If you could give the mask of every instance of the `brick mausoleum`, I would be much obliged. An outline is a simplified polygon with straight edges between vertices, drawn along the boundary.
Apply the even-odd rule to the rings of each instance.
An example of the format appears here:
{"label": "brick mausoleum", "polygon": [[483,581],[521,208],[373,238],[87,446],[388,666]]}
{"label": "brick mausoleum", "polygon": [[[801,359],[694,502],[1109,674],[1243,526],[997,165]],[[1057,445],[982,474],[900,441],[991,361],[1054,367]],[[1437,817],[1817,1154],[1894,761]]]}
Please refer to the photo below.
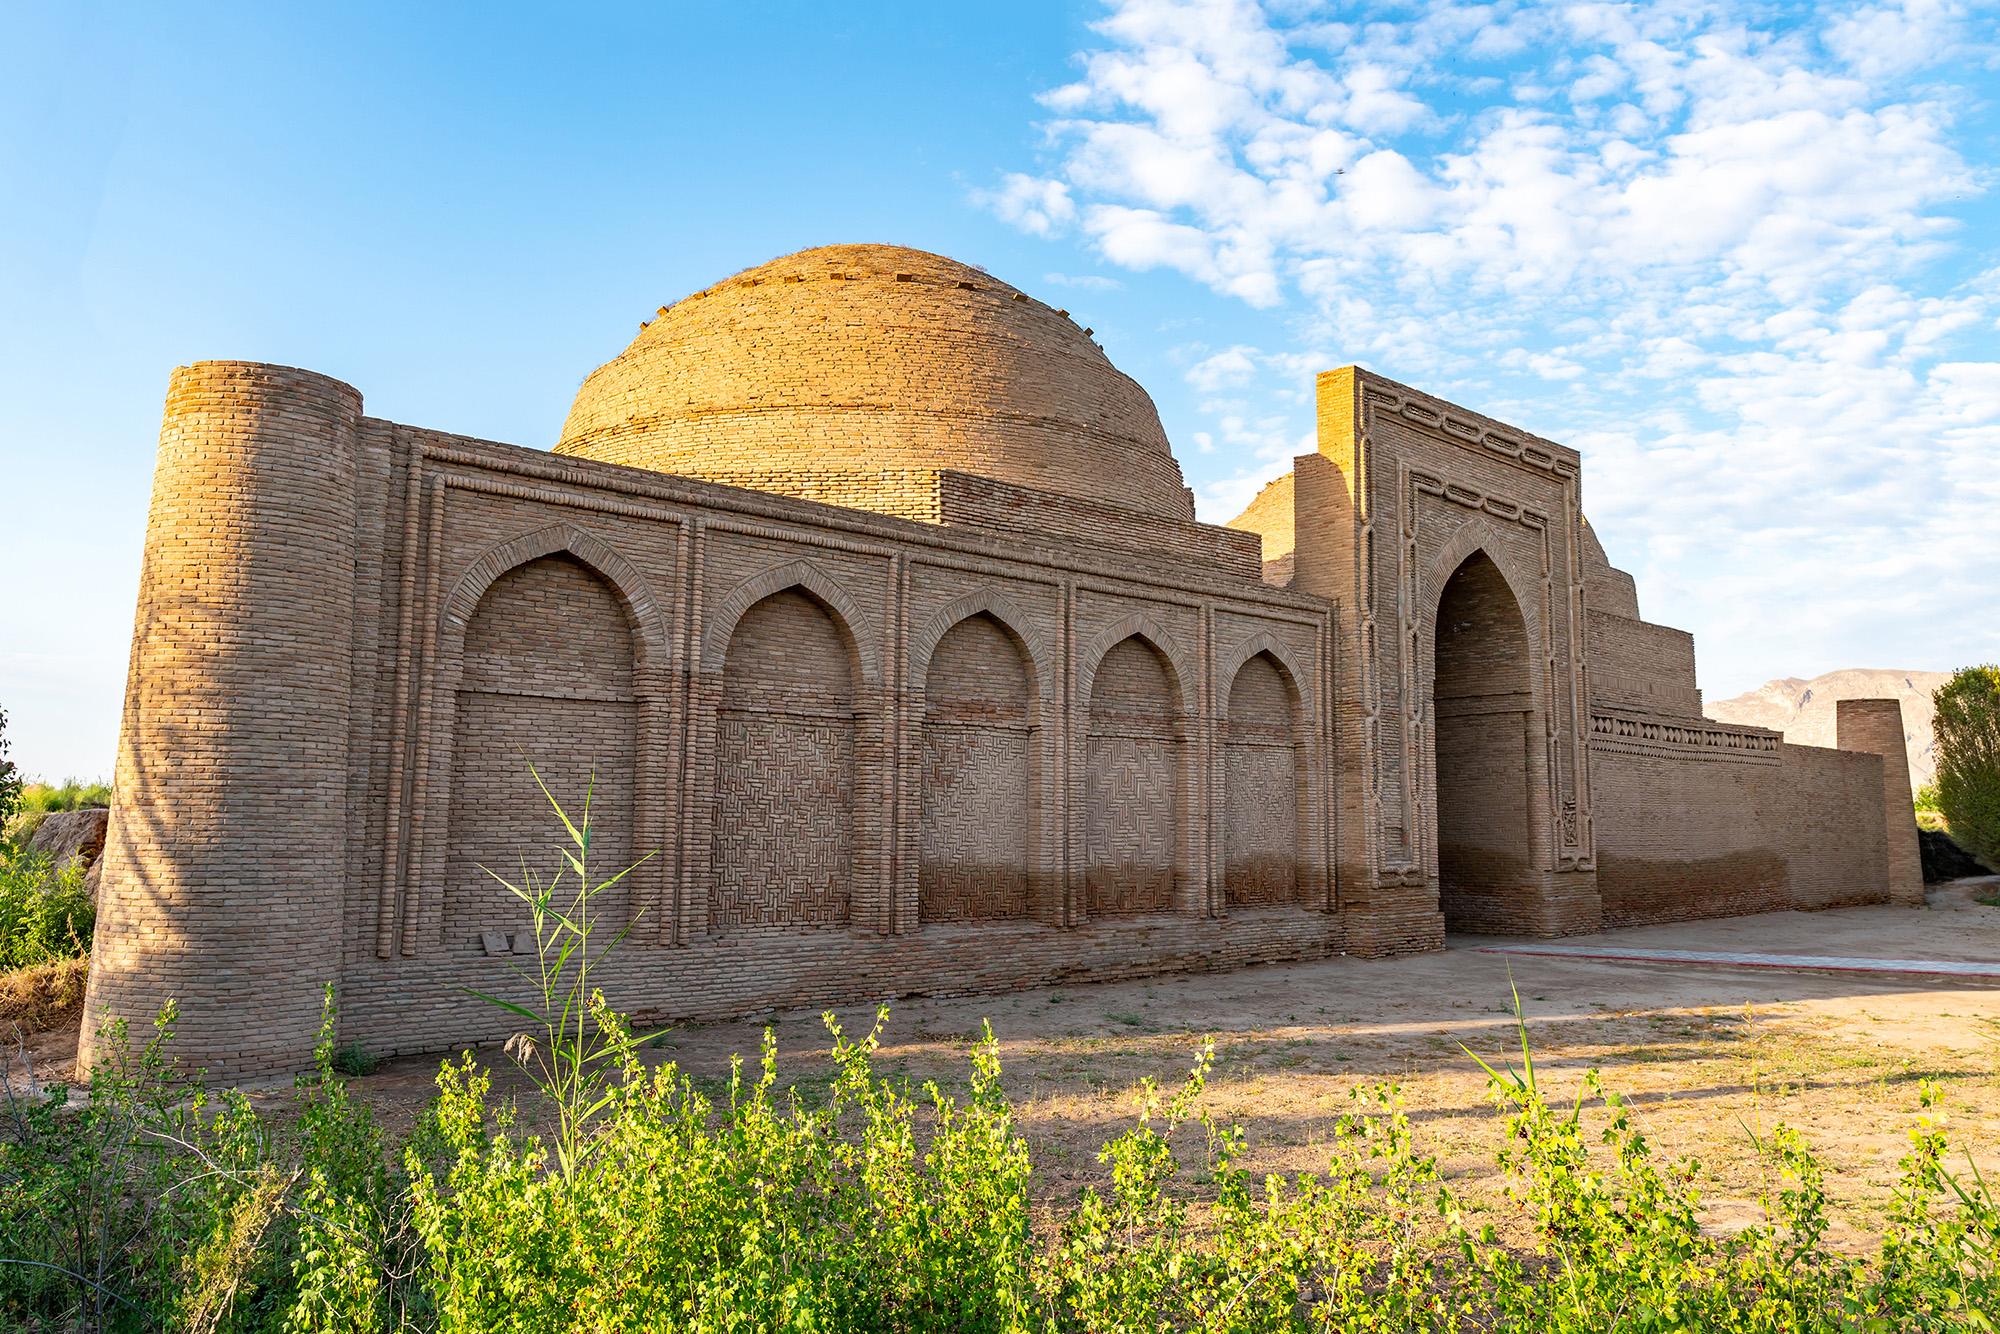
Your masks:
{"label": "brick mausoleum", "polygon": [[355,389],[310,371],[210,361],[176,371],[167,403],[149,521],[85,1029],[179,1000],[181,1057],[220,1076],[288,1069],[308,1060],[326,982],[338,984],[342,1036],[386,1055],[503,1036],[507,1018],[464,989],[509,990],[525,910],[479,868],[548,867],[559,832],[527,766],[574,802],[595,770],[598,869],[655,854],[599,903],[630,935],[599,975],[614,1006],[661,1019],[1233,966],[1254,961],[1438,949],[1449,930],[1548,936],[1692,917],[1921,898],[1899,709],[1893,700],[1842,703],[1839,751],[1787,746],[1775,732],[1703,720],[1689,635],[1641,620],[1631,577],[1611,567],[1583,515],[1577,453],[1352,366],[1318,379],[1318,445],[1227,527],[1200,523],[1149,396],[1064,314],[971,267],[913,249],[841,245],[783,257],[662,309],[622,354],[587,379],[552,454],[368,418]]}

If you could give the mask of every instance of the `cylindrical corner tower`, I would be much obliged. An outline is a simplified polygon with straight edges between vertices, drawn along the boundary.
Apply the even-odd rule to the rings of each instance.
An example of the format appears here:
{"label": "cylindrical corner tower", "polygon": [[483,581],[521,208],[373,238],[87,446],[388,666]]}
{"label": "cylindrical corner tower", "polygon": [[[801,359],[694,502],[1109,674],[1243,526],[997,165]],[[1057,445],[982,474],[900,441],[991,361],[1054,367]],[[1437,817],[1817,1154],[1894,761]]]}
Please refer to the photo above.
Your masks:
{"label": "cylindrical corner tower", "polygon": [[102,1055],[98,1027],[123,1018],[138,1041],[163,1003],[177,1001],[184,1021],[172,1050],[182,1063],[220,1077],[302,1066],[310,1060],[324,986],[339,970],[354,609],[358,392],[341,382],[303,370],[241,362],[204,362],[176,370],[168,395],[151,501],[79,1062],[86,1069]]}

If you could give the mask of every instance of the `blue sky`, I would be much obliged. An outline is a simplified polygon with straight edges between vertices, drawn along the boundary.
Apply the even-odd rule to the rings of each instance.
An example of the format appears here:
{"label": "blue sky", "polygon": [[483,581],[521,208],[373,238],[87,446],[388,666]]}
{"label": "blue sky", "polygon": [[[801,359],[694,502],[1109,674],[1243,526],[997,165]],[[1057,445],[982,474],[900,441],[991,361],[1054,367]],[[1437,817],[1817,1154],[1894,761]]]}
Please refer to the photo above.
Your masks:
{"label": "blue sky", "polygon": [[356,384],[371,414],[529,445],[551,443],[577,385],[659,305],[785,251],[833,241],[886,240],[953,254],[1072,311],[1155,397],[1205,517],[1220,522],[1309,444],[1311,372],[1353,360],[1583,449],[1586,507],[1653,618],[1694,631],[1710,695],[1844,666],[1943,668],[2000,655],[2000,48],[1991,4],[1343,5],[1131,2],[1106,4],[654,5],[582,18],[500,7],[13,7],[0,57],[0,550],[9,574],[0,626],[0,692],[17,758],[33,775],[105,775],[111,766],[160,402],[173,365],[216,356],[306,365]]}

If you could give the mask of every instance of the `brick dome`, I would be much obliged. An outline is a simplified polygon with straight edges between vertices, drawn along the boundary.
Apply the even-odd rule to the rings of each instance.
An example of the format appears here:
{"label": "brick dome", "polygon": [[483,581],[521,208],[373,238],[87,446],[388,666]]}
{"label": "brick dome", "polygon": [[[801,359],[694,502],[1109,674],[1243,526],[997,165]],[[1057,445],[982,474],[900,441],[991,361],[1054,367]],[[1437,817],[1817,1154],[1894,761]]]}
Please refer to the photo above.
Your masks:
{"label": "brick dome", "polygon": [[620,355],[587,378],[573,405],[555,452],[764,489],[794,491],[801,479],[953,469],[1165,517],[1192,519],[1192,503],[1149,396],[1066,316],[980,271],[933,253],[887,245],[841,245],[806,250],[754,267],[662,310]]}

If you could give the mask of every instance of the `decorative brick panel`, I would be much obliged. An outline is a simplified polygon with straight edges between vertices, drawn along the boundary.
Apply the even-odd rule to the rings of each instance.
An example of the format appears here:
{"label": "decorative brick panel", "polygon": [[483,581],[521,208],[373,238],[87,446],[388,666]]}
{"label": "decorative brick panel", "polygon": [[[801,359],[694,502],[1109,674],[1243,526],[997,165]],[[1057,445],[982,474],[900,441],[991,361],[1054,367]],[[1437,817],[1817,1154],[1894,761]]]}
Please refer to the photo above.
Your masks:
{"label": "decorative brick panel", "polygon": [[1104,656],[1093,680],[1087,758],[1087,912],[1092,916],[1172,911],[1174,907],[1179,831],[1180,745],[1175,736],[1176,694],[1167,663],[1147,641],[1135,636],[1121,641]]}
{"label": "decorative brick panel", "polygon": [[842,925],[848,920],[853,853],[854,730],[851,721],[810,722],[786,718],[725,712],[719,731],[714,861],[717,890],[708,915],[711,929],[722,932],[753,927]]}
{"label": "decorative brick panel", "polygon": [[1034,704],[1028,665],[1022,650],[993,616],[980,614],[963,619],[942,637],[931,657],[926,678],[920,845],[920,919],[923,923],[1024,918],[1030,915],[1031,806],[1036,797],[1030,722]]}
{"label": "decorative brick panel", "polygon": [[766,597],[743,614],[729,643],[723,704],[717,735],[713,860],[716,889],[709,907],[709,928],[721,932],[748,928],[840,926],[849,920],[855,855],[854,800],[856,765],[854,651],[828,611],[801,592],[788,590]]}
{"label": "decorative brick panel", "polygon": [[1303,882],[1299,873],[1300,813],[1305,789],[1302,750],[1295,723],[1295,705],[1281,668],[1269,655],[1259,653],[1238,669],[1230,690],[1225,735],[1225,898],[1229,908],[1300,903]]}

